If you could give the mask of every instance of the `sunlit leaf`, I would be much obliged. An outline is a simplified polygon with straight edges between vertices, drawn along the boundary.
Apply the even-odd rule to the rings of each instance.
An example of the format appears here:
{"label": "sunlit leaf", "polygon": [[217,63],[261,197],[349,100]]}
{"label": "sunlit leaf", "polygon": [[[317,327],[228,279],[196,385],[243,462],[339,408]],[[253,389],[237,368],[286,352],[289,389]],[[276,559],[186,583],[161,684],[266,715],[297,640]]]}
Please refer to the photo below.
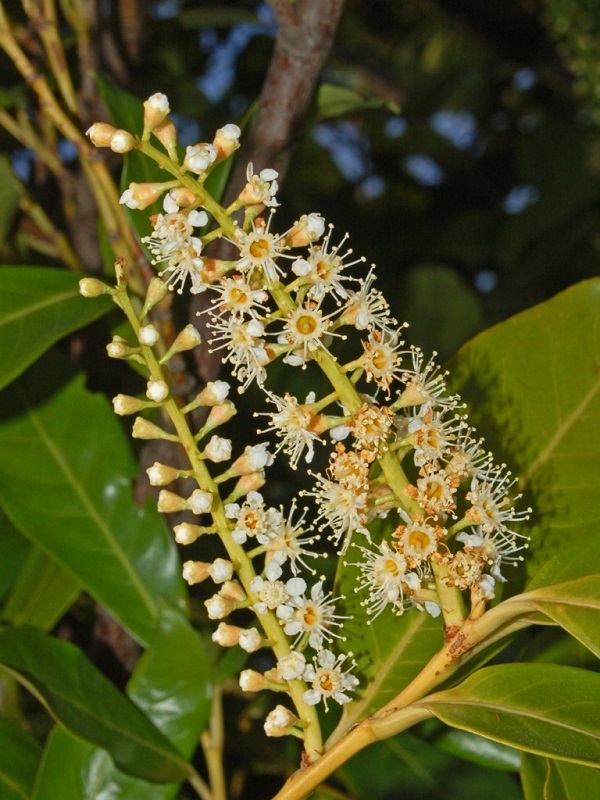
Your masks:
{"label": "sunlit leaf", "polygon": [[113,305],[109,298],[100,297],[93,302],[81,296],[78,286],[79,276],[70,271],[30,266],[0,266],[0,384],[0,389],[11,382],[53,344],[66,335],[103,315]]}
{"label": "sunlit leaf", "polygon": [[128,773],[159,783],[167,783],[183,779],[190,772],[186,761],[139,709],[113,686],[85,657],[79,649],[69,643],[52,638],[33,628],[24,627],[6,630],[0,634],[0,664],[25,685],[62,725],[76,735],[107,750],[119,768]]}
{"label": "sunlit leaf", "polygon": [[600,313],[600,279],[592,279],[570,288],[549,301],[522,313],[479,335],[461,350],[454,365],[453,387],[460,391],[471,407],[473,420],[502,460],[507,460],[520,476],[518,488],[526,494],[519,506],[533,505],[532,522],[518,526],[532,536],[532,545],[526,559],[528,574],[533,575],[556,550],[567,543],[573,547],[599,527],[600,505],[597,500],[600,486],[600,328],[597,323]]}
{"label": "sunlit leaf", "polygon": [[2,397],[0,424],[0,450],[11,453],[11,463],[0,463],[0,501],[14,524],[57,562],[97,600],[107,607],[132,634],[147,643],[157,621],[161,595],[175,603],[183,602],[184,593],[177,551],[156,511],[149,505],[142,510],[133,503],[131,482],[136,470],[124,432],[105,397],[85,391],[82,377],[73,378],[61,360],[54,359],[38,365],[5,391]]}
{"label": "sunlit leaf", "polygon": [[0,800],[29,800],[42,749],[38,741],[15,722],[0,717]]}
{"label": "sunlit leaf", "polygon": [[600,675],[591,671],[549,664],[504,664],[482,669],[452,689],[429,696],[419,703],[444,722],[453,727],[469,731],[529,752],[592,766],[600,765]]}

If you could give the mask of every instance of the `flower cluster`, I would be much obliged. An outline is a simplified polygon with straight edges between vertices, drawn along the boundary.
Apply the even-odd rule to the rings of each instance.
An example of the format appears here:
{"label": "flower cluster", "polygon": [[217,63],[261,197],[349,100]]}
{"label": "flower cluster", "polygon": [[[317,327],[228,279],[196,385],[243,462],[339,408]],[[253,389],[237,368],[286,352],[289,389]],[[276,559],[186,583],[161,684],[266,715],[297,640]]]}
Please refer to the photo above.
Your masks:
{"label": "flower cluster", "polygon": [[[152,485],[163,487],[182,477],[195,477],[198,487],[187,497],[161,488],[158,503],[162,512],[184,511],[200,519],[175,526],[176,540],[185,546],[208,534],[219,534],[227,553],[211,562],[187,561],[183,573],[189,584],[211,582],[219,588],[205,602],[208,617],[219,622],[212,639],[223,647],[238,646],[250,653],[269,645],[275,654],[275,665],[263,674],[245,669],[240,682],[245,691],[272,690],[291,694],[297,714],[279,704],[264,723],[268,735],[300,734],[309,725],[307,708],[321,702],[348,703],[357,684],[352,654],[335,655],[336,643],[343,641],[344,617],[336,612],[336,601],[309,562],[320,554],[313,547],[323,533],[359,573],[356,587],[370,620],[389,609],[399,615],[411,606],[435,616],[462,605],[453,601],[458,593],[469,592],[473,609],[492,599],[505,565],[518,562],[527,540],[514,528],[528,513],[516,511],[509,496],[514,480],[504,466],[496,466],[462,413],[460,398],[447,393],[445,374],[417,348],[404,345],[403,333],[376,283],[374,267],[360,275],[362,262],[317,212],[305,215],[282,233],[276,233],[277,172],[266,168],[256,175],[249,164],[244,188],[229,209],[219,207],[206,191],[203,183],[213,166],[238,148],[239,128],[227,124],[211,142],[188,147],[182,163],[177,162],[165,97],[156,95],[147,102],[141,149],[152,133],[166,149],[178,178],[163,184],[131,185],[121,202],[139,209],[162,196],[164,213],[152,216],[153,233],[144,240],[161,275],[152,282],[141,315],[128,311],[139,342],[113,341],[109,354],[145,362],[150,372],[146,398],[115,397],[115,412],[125,414],[160,407],[179,422],[176,435],[139,416],[132,431],[139,438],[165,438],[181,442],[189,455],[191,470],[182,471],[157,463],[147,471]],[[269,409],[259,413],[268,420],[260,433],[275,435],[275,453],[263,442],[234,457],[234,443],[214,431],[236,413],[228,381],[209,383],[181,410],[172,402],[164,365],[175,352],[199,345],[199,335],[190,325],[159,361],[151,352],[160,337],[148,315],[169,289],[182,293],[187,285],[192,293],[212,290],[206,311],[211,350],[221,353],[242,393],[253,383],[264,389]],[[313,461],[317,443],[331,446],[327,469],[306,493],[317,509],[311,526],[308,509],[269,507],[260,491],[274,454],[284,452],[292,468]],[[311,389],[303,399],[286,392],[281,396],[265,388],[269,365],[279,359],[292,369],[320,369],[329,381],[330,391],[319,399]],[[237,252],[228,262],[204,256],[204,246],[222,236]],[[206,409],[204,427],[182,439],[182,418],[196,408]],[[246,628],[225,620],[242,609],[255,615],[256,624]],[[375,542],[368,527],[375,519],[386,519],[387,535]],[[334,355],[340,341],[351,355],[341,364]],[[215,222],[205,234],[210,213]]]}

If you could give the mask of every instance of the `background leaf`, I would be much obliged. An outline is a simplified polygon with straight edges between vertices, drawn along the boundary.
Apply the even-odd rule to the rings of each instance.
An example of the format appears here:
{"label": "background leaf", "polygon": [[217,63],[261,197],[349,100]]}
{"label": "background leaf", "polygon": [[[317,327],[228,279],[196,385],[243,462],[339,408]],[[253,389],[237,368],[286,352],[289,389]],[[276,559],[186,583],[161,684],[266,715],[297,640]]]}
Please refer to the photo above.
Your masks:
{"label": "background leaf", "polygon": [[0,419],[0,449],[13,455],[11,464],[0,464],[0,501],[14,524],[56,560],[98,601],[105,605],[138,640],[148,642],[158,617],[160,598],[165,597],[175,604],[184,602],[184,593],[177,551],[159,515],[150,505],[141,510],[133,503],[131,481],[136,469],[122,428],[105,397],[86,392],[81,375],[75,378],[58,358],[28,372],[19,382],[5,390],[2,400],[3,415]]}
{"label": "background leaf", "polygon": [[114,687],[85,657],[79,649],[69,643],[52,638],[31,627],[9,629],[0,634],[0,663],[13,674],[38,698],[62,725],[77,735],[108,750],[115,763],[126,772],[160,783],[180,780],[189,773],[189,766],[166,738],[157,730],[143,713]]}
{"label": "background leaf", "polygon": [[93,303],[80,295],[78,285],[81,276],[64,270],[30,266],[1,266],[0,271],[0,354],[0,389],[11,382],[53,344],[66,335],[106,313],[113,306],[109,297],[99,297]]}
{"label": "background leaf", "polygon": [[0,800],[29,800],[33,786],[36,772],[42,749],[38,741],[29,733],[12,721],[0,717]]}
{"label": "background leaf", "polygon": [[600,675],[586,670],[549,664],[505,664],[482,669],[453,689],[431,695],[419,703],[448,725],[475,733],[526,751],[594,766],[600,764]]}
{"label": "background leaf", "polygon": [[600,506],[597,501],[600,484],[600,403],[600,279],[592,279],[570,288],[549,301],[519,314],[479,335],[461,350],[454,363],[452,388],[460,391],[471,407],[473,420],[486,438],[486,444],[497,450],[520,475],[519,489],[526,493],[521,505],[533,505],[533,516],[529,526],[521,526],[532,538],[532,546],[526,560],[528,575],[535,575],[541,564],[566,542],[572,546],[598,528],[600,521]]}
{"label": "background leaf", "polygon": [[22,536],[8,518],[0,505],[0,598],[1,600],[13,584],[26,558],[31,546],[27,539]]}
{"label": "background leaf", "polygon": [[[197,634],[178,610],[164,607],[161,614],[159,629],[151,645],[139,661],[127,690],[130,697],[146,714],[187,759],[191,757],[207,720],[210,709],[210,695],[208,681],[208,661]],[[156,786],[124,774],[116,769],[106,753],[74,738],[64,731],[57,730],[46,745],[43,765],[37,777],[35,798],[60,796],[62,800],[77,800],[100,797],[104,800],[114,797],[123,800],[169,800],[177,794],[178,784]],[[69,795],[64,793],[68,785]],[[65,775],[71,776],[65,782]]]}

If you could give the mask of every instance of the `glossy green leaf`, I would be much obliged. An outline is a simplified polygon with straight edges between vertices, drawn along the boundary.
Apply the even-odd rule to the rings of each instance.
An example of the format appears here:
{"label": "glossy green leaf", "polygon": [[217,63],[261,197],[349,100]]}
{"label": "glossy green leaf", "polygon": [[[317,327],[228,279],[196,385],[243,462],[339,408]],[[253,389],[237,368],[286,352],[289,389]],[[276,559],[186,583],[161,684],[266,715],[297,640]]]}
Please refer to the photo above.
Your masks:
{"label": "glossy green leaf", "polygon": [[511,747],[467,731],[456,729],[444,729],[441,734],[435,737],[433,741],[436,747],[449,754],[457,756],[482,766],[502,771],[518,771],[521,759],[521,752]]}
{"label": "glossy green leaf", "polygon": [[65,270],[28,266],[0,266],[0,350],[0,388],[4,387],[20,374],[53,344],[66,335],[101,316],[113,306],[109,297],[101,297],[92,302],[80,295],[78,285],[81,276]]}
{"label": "glossy green leaf", "polygon": [[533,505],[531,523],[518,526],[532,536],[532,545],[526,560],[530,576],[564,544],[575,545],[597,530],[600,522],[600,372],[597,367],[600,360],[600,279],[592,279],[570,288],[549,301],[522,313],[479,335],[461,350],[454,365],[453,389],[458,389],[472,408],[472,418],[497,454],[497,460],[507,460],[520,476],[518,487],[526,495],[520,506]]}
{"label": "glossy green leaf", "polygon": [[[344,623],[344,649],[353,653],[358,665],[357,673],[360,680],[357,700],[345,706],[339,728],[344,730],[390,700],[415,677],[428,660],[443,644],[442,630],[439,621],[434,620],[426,613],[412,610],[399,617],[389,614],[382,614],[374,620],[367,616],[364,607],[359,604],[364,598],[355,592],[357,573],[356,567],[349,564],[341,572],[341,581],[337,589],[346,599],[343,605],[343,613],[351,617]],[[351,545],[348,556],[349,560],[353,550]]]}
{"label": "glossy green leaf", "polygon": [[183,779],[189,772],[189,767],[184,759],[171,744],[138,708],[115,688],[85,657],[79,649],[69,643],[52,638],[34,628],[24,627],[9,629],[0,634],[0,664],[9,671],[41,701],[59,723],[76,735],[107,750],[119,768],[128,773],[159,783],[167,783]]}
{"label": "glossy green leaf", "polygon": [[322,83],[319,87],[317,95],[317,106],[319,119],[326,119],[350,113],[369,109],[386,107],[398,114],[400,109],[394,104],[379,97],[365,97],[349,87],[326,83]]}
{"label": "glossy green leaf", "polygon": [[600,573],[567,582],[539,588],[524,595],[544,614],[566,630],[579,641],[600,658],[600,627],[598,623],[600,616]]}
{"label": "glossy green leaf", "polygon": [[600,765],[600,675],[586,670],[549,664],[505,664],[482,669],[454,688],[431,695],[416,705],[423,706],[438,718],[450,726],[475,733],[526,751],[594,766]]}
{"label": "glossy green leaf", "polygon": [[[210,707],[210,695],[208,683],[208,662],[198,636],[180,612],[165,607],[161,614],[158,634],[137,665],[127,690],[130,697],[145,713],[186,758],[191,757],[208,718]],[[35,798],[59,796],[64,800],[101,797],[105,800],[114,797],[123,800],[169,800],[177,794],[178,784],[152,786],[146,781],[128,776],[115,768],[106,753],[71,737],[65,732],[57,732],[46,746],[44,764],[38,775]],[[68,778],[69,794],[64,794],[65,774]],[[55,767],[57,760],[62,766],[62,770]]]}
{"label": "glossy green leaf", "polygon": [[34,626],[46,631],[51,629],[71,606],[81,592],[81,584],[37,546],[32,546],[19,573],[18,578],[2,611],[2,619],[16,626],[25,624]]}
{"label": "glossy green leaf", "polygon": [[14,722],[0,717],[0,800],[29,800],[33,786],[36,772],[42,750],[40,743],[30,734]]}
{"label": "glossy green leaf", "polygon": [[525,800],[539,800],[544,797],[544,787],[547,779],[549,768],[549,759],[528,753],[523,752],[521,758],[521,768],[520,773],[521,783]]}
{"label": "glossy green leaf", "polygon": [[160,597],[164,597],[177,604],[183,602],[184,593],[177,550],[154,507],[139,508],[133,503],[131,482],[136,470],[124,432],[105,397],[89,393],[84,389],[82,377],[73,378],[61,361],[54,359],[42,365],[49,371],[44,375],[39,364],[5,391],[2,398],[3,415],[0,419],[0,451],[11,453],[11,463],[0,463],[0,500],[9,516],[18,528],[54,559],[97,600],[107,607],[132,634],[142,642],[148,642],[159,614]]}
{"label": "glossy green leaf", "polygon": [[600,771],[596,768],[592,768],[561,761],[550,760],[548,764],[549,768],[545,789],[545,797],[549,800],[589,800],[600,796]]}
{"label": "glossy green leaf", "polygon": [[578,538],[576,547],[573,547],[571,542],[565,543],[535,572],[527,587],[530,590],[587,576],[597,572],[600,561],[600,538],[593,527],[587,536]]}
{"label": "glossy green leaf", "polygon": [[31,547],[31,543],[19,533],[0,506],[0,599],[2,599],[13,585]]}

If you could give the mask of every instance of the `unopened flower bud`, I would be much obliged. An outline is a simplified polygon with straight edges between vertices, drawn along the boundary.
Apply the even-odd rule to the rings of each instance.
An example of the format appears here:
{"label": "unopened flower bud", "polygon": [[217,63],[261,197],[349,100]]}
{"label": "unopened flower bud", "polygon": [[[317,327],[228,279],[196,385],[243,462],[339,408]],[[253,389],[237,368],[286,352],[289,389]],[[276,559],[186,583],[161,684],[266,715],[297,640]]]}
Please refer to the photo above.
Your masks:
{"label": "unopened flower bud", "polygon": [[204,426],[205,433],[229,421],[237,412],[235,405],[230,400],[224,400],[221,404],[212,407],[208,417]]}
{"label": "unopened flower bud", "polygon": [[138,399],[138,398],[122,394],[119,394],[112,399],[114,413],[121,416],[137,413],[148,405],[145,402]]}
{"label": "unopened flower bud", "polygon": [[140,315],[140,319],[144,318],[156,304],[163,300],[169,293],[168,286],[160,277],[156,276],[151,279],[147,290],[143,308]]}
{"label": "unopened flower bud", "polygon": [[202,341],[200,333],[193,324],[188,324],[179,334],[176,338],[166,354],[161,358],[159,363],[163,364],[170,360],[172,356],[179,352],[190,350],[199,345]]}
{"label": "unopened flower bud", "polygon": [[277,662],[276,673],[278,680],[285,681],[293,680],[302,676],[306,668],[306,659],[302,652],[294,651],[281,657]]}
{"label": "unopened flower bud", "polygon": [[118,129],[112,134],[110,141],[110,148],[113,152],[121,154],[127,153],[133,149],[135,142],[133,135],[126,130]]}
{"label": "unopened flower bud", "polygon": [[234,124],[230,123],[217,130],[213,142],[213,146],[217,155],[217,159],[222,160],[226,158],[240,146],[239,139],[241,132],[240,128]]}
{"label": "unopened flower bud", "polygon": [[231,468],[231,475],[246,475],[263,469],[273,463],[273,458],[272,454],[268,452],[266,443],[252,446],[247,446],[242,454],[234,463]]}
{"label": "unopened flower bud", "polygon": [[269,714],[266,719],[264,725],[264,729],[267,736],[274,737],[281,737],[289,734],[290,730],[297,722],[297,717],[288,709],[282,705],[277,705]]}
{"label": "unopened flower bud", "polygon": [[180,544],[185,545],[191,544],[197,540],[205,530],[199,526],[184,522],[174,527],[175,540]]}
{"label": "unopened flower bud", "polygon": [[186,499],[172,492],[162,489],[159,494],[157,504],[158,511],[162,513],[174,513],[186,510],[189,508]]}
{"label": "unopened flower bud", "polygon": [[189,560],[183,564],[182,573],[184,579],[190,586],[201,582],[205,580],[209,577],[207,569],[209,565],[205,562],[193,561]]}
{"label": "unopened flower bud", "polygon": [[213,497],[212,493],[204,491],[200,489],[195,489],[188,499],[188,508],[195,514],[200,515],[208,512],[212,509]]}
{"label": "unopened flower bud", "polygon": [[213,435],[204,449],[203,456],[210,461],[215,463],[219,463],[231,459],[232,445],[231,440],[214,435]]}
{"label": "unopened flower bud", "polygon": [[165,439],[173,441],[177,440],[175,436],[166,432],[155,424],[141,417],[137,417],[134,422],[132,432],[132,437],[146,440],[161,439]]}
{"label": "unopened flower bud", "polygon": [[230,580],[233,575],[233,565],[231,561],[222,558],[218,558],[208,567],[208,572],[215,583],[220,584]]}
{"label": "unopened flower bud", "polygon": [[119,201],[122,204],[133,210],[143,210],[155,202],[160,199],[165,190],[163,183],[138,183],[132,182],[126,190],[122,194]]}
{"label": "unopened flower bud", "polygon": [[296,222],[286,236],[286,244],[291,247],[295,247],[304,246],[320,239],[324,232],[325,228],[325,220],[318,214],[313,213],[301,216],[300,220]]}
{"label": "unopened flower bud", "polygon": [[230,614],[236,607],[236,603],[233,601],[218,594],[217,594],[204,602],[209,619],[222,619]]}
{"label": "unopened flower bud", "polygon": [[90,128],[85,133],[96,147],[110,147],[111,139],[117,129],[111,124],[103,122],[97,122],[92,124]]}
{"label": "unopened flower bud", "polygon": [[170,466],[162,464],[158,462],[154,462],[154,464],[146,470],[150,485],[155,486],[164,486],[176,481],[180,474],[180,470],[174,468]]}
{"label": "unopened flower bud", "polygon": [[155,137],[158,139],[168,152],[169,156],[175,160],[177,159],[177,133],[175,125],[170,119],[166,118],[158,125],[152,131]]}
{"label": "unopened flower bud", "polygon": [[113,358],[124,359],[140,352],[139,347],[133,347],[123,338],[119,336],[114,336],[112,341],[106,346],[107,354]]}
{"label": "unopened flower bud", "polygon": [[153,131],[159,124],[163,122],[170,112],[169,102],[167,96],[161,93],[155,93],[144,102],[144,131]]}
{"label": "unopened flower bud", "polygon": [[239,636],[239,646],[245,651],[249,653],[255,652],[263,646],[263,638],[256,628],[250,628],[241,632]]}
{"label": "unopened flower bud", "polygon": [[169,386],[164,380],[149,380],[147,384],[146,394],[149,399],[157,403],[161,403],[165,401],[169,394]]}
{"label": "unopened flower bud", "polygon": [[247,669],[240,672],[239,683],[241,690],[245,692],[257,692],[264,689],[266,682],[264,676],[260,673],[251,669]]}
{"label": "unopened flower bud", "polygon": [[229,502],[234,502],[238,499],[246,495],[252,491],[258,491],[265,485],[266,481],[264,471],[261,470],[250,474],[244,475],[237,482],[229,498]]}
{"label": "unopened flower bud", "polygon": [[83,297],[90,298],[97,297],[106,294],[112,294],[112,289],[108,285],[97,279],[88,277],[80,280],[79,283],[79,289],[80,293]]}
{"label": "unopened flower bud", "polygon": [[152,346],[156,344],[159,340],[159,333],[155,326],[150,324],[140,328],[138,335],[139,340],[141,344],[148,346]]}
{"label": "unopened flower bud", "polygon": [[204,143],[200,143],[192,146],[187,146],[184,162],[184,167],[197,174],[201,174],[208,170],[214,163],[216,159],[216,152],[211,144]]}
{"label": "unopened flower bud", "polygon": [[230,392],[230,384],[221,380],[207,383],[203,390],[199,393],[196,399],[198,405],[210,407],[213,406],[218,405],[223,402]]}
{"label": "unopened flower bud", "polygon": [[230,647],[235,646],[239,643],[240,634],[243,630],[242,628],[221,622],[218,627],[213,633],[211,637],[213,642],[223,647]]}
{"label": "unopened flower bud", "polygon": [[195,197],[192,191],[184,187],[177,187],[169,190],[169,196],[178,208],[186,208],[192,205],[195,201]]}
{"label": "unopened flower bud", "polygon": [[236,580],[230,580],[224,582],[219,591],[219,595],[236,603],[242,602],[246,600],[247,596],[241,584]]}

